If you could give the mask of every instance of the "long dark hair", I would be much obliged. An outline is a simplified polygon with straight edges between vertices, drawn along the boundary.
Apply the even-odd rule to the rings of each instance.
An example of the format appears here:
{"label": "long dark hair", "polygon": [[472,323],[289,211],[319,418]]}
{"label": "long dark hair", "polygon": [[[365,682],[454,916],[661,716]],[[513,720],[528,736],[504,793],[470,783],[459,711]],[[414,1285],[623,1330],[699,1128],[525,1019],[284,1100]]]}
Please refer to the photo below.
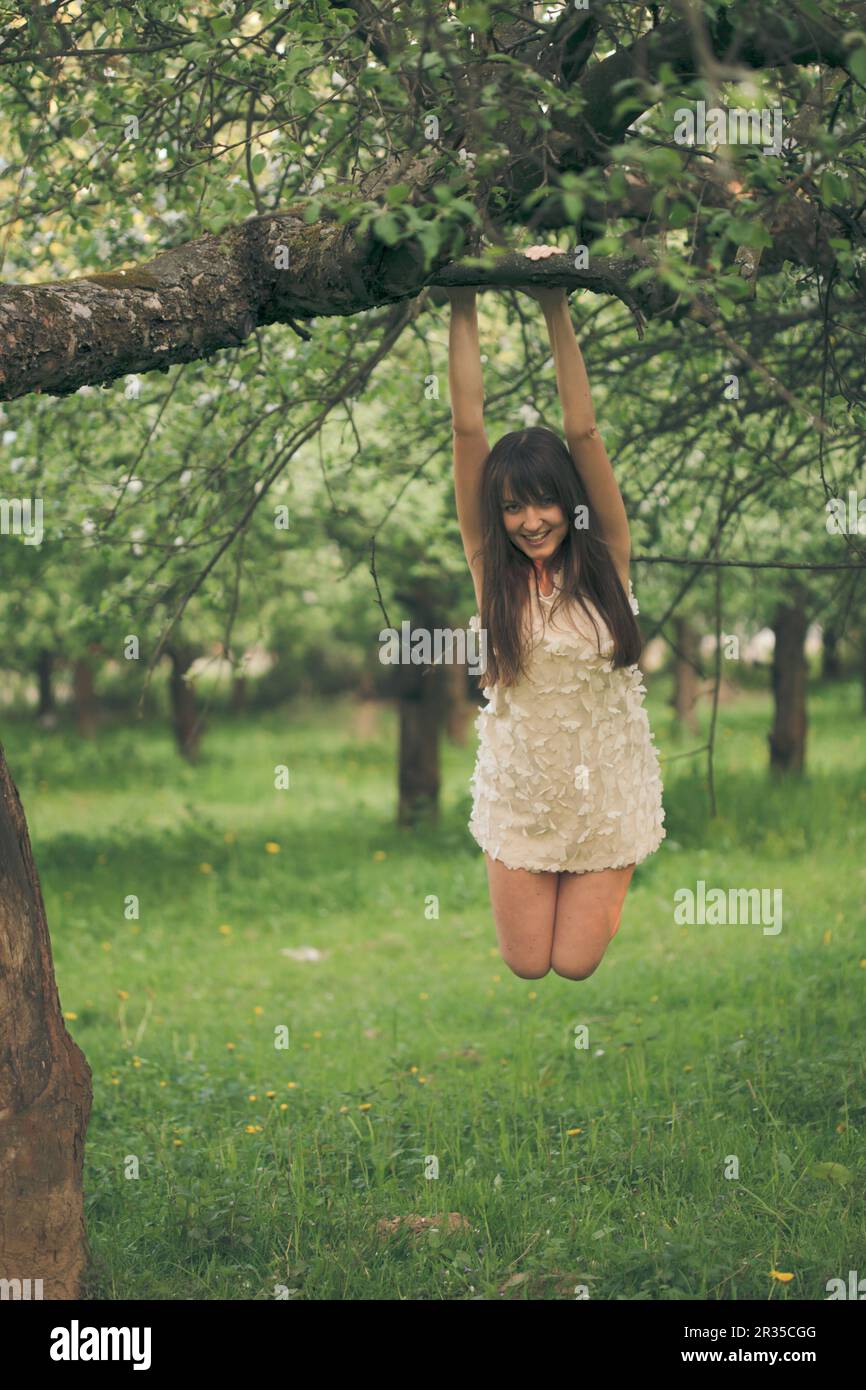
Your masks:
{"label": "long dark hair", "polygon": [[[607,625],[613,640],[612,668],[635,665],[642,650],[642,637],[630,604],[567,446],[555,433],[541,426],[506,433],[492,448],[484,464],[482,478],[482,599],[480,621],[488,636],[487,666],[481,685],[514,684],[524,667],[527,645],[524,627],[531,577],[536,581],[532,559],[509,540],[503,518],[506,487],[514,500],[524,505],[551,497],[561,509],[568,524],[567,534],[548,567],[562,570],[562,587],[550,609],[550,618],[568,597],[577,601],[592,622],[598,639],[598,626],[585,600],[590,599]],[[587,527],[576,527],[577,507],[586,507]]]}

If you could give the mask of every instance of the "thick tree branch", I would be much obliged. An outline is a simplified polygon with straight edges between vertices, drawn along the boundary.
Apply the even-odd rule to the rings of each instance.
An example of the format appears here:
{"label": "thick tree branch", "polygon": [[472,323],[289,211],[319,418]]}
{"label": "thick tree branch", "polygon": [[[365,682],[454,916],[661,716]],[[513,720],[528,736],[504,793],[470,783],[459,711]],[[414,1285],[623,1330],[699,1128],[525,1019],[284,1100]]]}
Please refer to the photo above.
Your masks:
{"label": "thick tree branch", "polygon": [[660,313],[671,294],[652,280],[630,291],[628,277],[645,262],[637,258],[596,258],[587,270],[575,270],[569,256],[551,258],[542,265],[513,254],[502,258],[491,268],[446,263],[425,275],[412,249],[355,242],[345,228],[325,223],[309,226],[292,212],[254,219],[220,235],[206,235],[129,270],[37,286],[0,285],[0,399],[11,399],[35,390],[63,396],[82,387],[210,356],[215,351],[242,343],[259,326],[321,316],[348,315],[416,296],[426,285],[475,284],[497,289],[532,283],[586,288],[620,297],[638,315]]}
{"label": "thick tree branch", "polygon": [[[673,20],[658,26],[627,47],[618,48],[610,57],[587,67],[578,84],[586,102],[585,118],[574,149],[583,161],[600,158],[603,145],[617,143],[640,114],[636,110],[617,111],[618,102],[610,97],[615,85],[637,77],[650,84],[656,80],[663,64],[669,65],[685,81],[701,75],[695,55],[693,33],[687,20]],[[850,51],[844,43],[846,28],[826,16],[792,15],[787,8],[780,14],[772,14],[767,6],[753,7],[747,23],[745,6],[733,23],[725,11],[707,33],[713,56],[728,65],[735,61],[754,69],[820,62],[830,67],[845,68]],[[866,27],[866,4],[859,0],[849,8],[852,26]]]}
{"label": "thick tree branch", "polygon": [[[329,315],[349,315],[414,297],[426,286],[469,284],[495,288],[542,284],[582,287],[621,298],[638,320],[689,307],[659,276],[645,277],[637,288],[631,284],[634,272],[654,265],[644,242],[619,258],[590,257],[589,268],[577,271],[566,255],[532,265],[512,254],[484,268],[450,263],[444,250],[428,271],[414,242],[389,247],[370,236],[357,238],[351,226],[327,218],[309,226],[300,203],[279,214],[266,214],[217,235],[207,234],[133,269],[39,286],[0,284],[0,399],[12,399],[33,390],[65,395],[78,388],[197,359],[244,342],[256,327]],[[526,222],[524,200],[544,176],[605,159],[609,142],[623,134],[625,116],[615,115],[610,84],[635,75],[651,79],[665,61],[686,77],[694,70],[693,35],[687,22],[667,22],[600,62],[587,62],[596,34],[594,23],[571,14],[546,30],[521,9],[513,25],[495,34],[513,57],[542,56],[564,85],[578,85],[587,103],[578,129],[552,131],[544,152],[531,145],[513,111],[502,133],[510,154],[486,179],[500,190],[497,221]],[[721,60],[774,64],[818,60],[841,66],[847,54],[843,32],[835,21],[808,22],[801,16],[755,18],[733,29],[725,14],[708,33],[714,54]],[[836,261],[829,239],[837,230],[830,215],[794,190],[767,203],[774,246],[763,251],[762,272],[778,268],[786,257],[825,274]],[[413,206],[425,205],[443,174],[441,154],[407,150],[393,160],[383,159],[359,185],[362,198],[379,198],[395,180],[409,184]],[[589,223],[640,215],[649,229],[656,190],[629,177],[625,196],[587,209]],[[383,56],[389,39],[398,42],[391,7],[368,0],[352,0],[363,40],[375,35]],[[711,162],[695,159],[708,167],[700,207],[737,207],[737,190],[714,175]],[[464,76],[475,85],[502,70],[482,53]],[[560,200],[553,196],[540,210],[539,226],[567,225]],[[866,0],[858,0],[849,12],[866,26]],[[486,206],[486,182],[471,188],[480,206]]]}

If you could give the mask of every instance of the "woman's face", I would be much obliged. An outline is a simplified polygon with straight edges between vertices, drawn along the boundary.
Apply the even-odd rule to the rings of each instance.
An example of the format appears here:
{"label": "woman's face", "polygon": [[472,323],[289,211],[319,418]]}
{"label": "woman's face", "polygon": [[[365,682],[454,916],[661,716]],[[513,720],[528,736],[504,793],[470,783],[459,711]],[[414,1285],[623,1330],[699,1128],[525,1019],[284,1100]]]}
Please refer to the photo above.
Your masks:
{"label": "woman's face", "polygon": [[513,499],[510,488],[506,486],[502,507],[503,520],[509,540],[535,561],[546,561],[554,555],[564,539],[568,528],[567,520],[562,510],[552,497],[543,497],[539,502],[524,504]]}

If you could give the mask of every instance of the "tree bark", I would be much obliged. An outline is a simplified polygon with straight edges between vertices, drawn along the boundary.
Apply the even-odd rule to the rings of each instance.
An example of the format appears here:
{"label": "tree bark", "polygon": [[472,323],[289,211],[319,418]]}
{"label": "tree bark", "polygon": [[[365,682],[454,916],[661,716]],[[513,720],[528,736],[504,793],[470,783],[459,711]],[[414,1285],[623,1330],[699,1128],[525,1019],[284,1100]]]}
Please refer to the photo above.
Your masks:
{"label": "tree bark", "polygon": [[[415,237],[389,247],[371,234],[355,236],[357,218],[342,219],[338,189],[326,214],[310,225],[304,201],[161,252],[144,264],[43,285],[0,284],[0,400],[12,399],[32,391],[62,395],[118,378],[195,360],[242,343],[260,326],[328,315],[345,315],[410,298],[429,285],[560,285],[616,295],[638,315],[668,314],[678,303],[682,292],[658,274],[632,285],[633,272],[656,265],[651,251],[633,242],[630,255],[592,258],[590,266],[578,271],[569,254],[543,265],[512,254],[490,269],[449,264],[453,253],[444,247],[428,267]],[[619,83],[650,89],[664,69],[688,83],[698,75],[693,25],[676,16],[591,63],[596,41],[608,29],[595,17],[566,8],[559,21],[545,26],[504,11],[459,80],[476,91],[500,87],[507,113],[496,135],[503,156],[463,191],[487,210],[494,189],[499,224],[531,221],[533,228],[569,227],[583,234],[556,198],[527,212],[527,199],[548,177],[608,166],[611,151],[642,113],[610,98]],[[738,65],[759,69],[820,62],[843,71],[850,60],[849,25],[866,26],[866,3],[856,0],[844,17],[756,14],[746,27],[722,11],[706,26],[707,52],[725,63],[735,46]],[[802,180],[794,179],[781,197],[774,185],[763,209],[774,243],[761,254],[762,272],[788,259],[827,273],[837,262],[831,240],[839,230],[828,210],[802,196]],[[439,160],[419,136],[415,148],[392,154],[342,193],[384,203],[390,185],[405,184],[416,207],[433,200],[433,189],[443,181]],[[553,109],[543,151],[526,136],[522,123],[534,97],[515,75],[521,64],[563,90],[581,93],[582,118]],[[632,200],[649,200],[654,217],[657,186],[632,175],[623,192],[587,205],[588,226],[641,216]],[[442,90],[412,71],[405,124],[421,129],[424,112],[435,109]],[[363,25],[383,52],[406,43],[406,20],[368,13]],[[737,210],[737,189],[709,171],[697,205],[712,217],[717,206]],[[474,135],[456,118],[449,137],[453,148]],[[642,221],[639,236],[643,241],[656,225]],[[515,72],[492,60],[505,52]]]}
{"label": "tree bark", "polygon": [[771,770],[778,775],[798,774],[804,771],[807,727],[806,695],[807,683],[807,666],[804,649],[807,626],[807,619],[802,598],[798,597],[792,601],[779,604],[773,622],[775,641],[772,670],[772,687],[774,699],[774,723],[769,737]]}
{"label": "tree bark", "polygon": [[38,699],[37,718],[41,719],[50,718],[56,712],[56,707],[52,680],[54,661],[54,653],[47,649],[43,649],[38,652],[36,663],[36,673],[38,685]]}
{"label": "tree bark", "polygon": [[232,713],[241,714],[246,712],[248,701],[248,681],[245,675],[235,675],[232,680],[230,706]]}
{"label": "tree bark", "polygon": [[73,695],[75,714],[76,730],[81,737],[90,738],[95,735],[97,723],[96,701],[92,667],[87,659],[79,658],[73,664]]}
{"label": "tree bark", "polygon": [[674,687],[671,700],[679,726],[693,734],[697,734],[699,726],[695,707],[698,697],[698,676],[697,672],[698,648],[697,633],[689,621],[682,616],[675,619]]}
{"label": "tree bark", "polygon": [[828,624],[823,630],[822,639],[822,676],[824,680],[831,681],[839,680],[842,675],[842,665],[839,650],[839,635],[837,630]]}
{"label": "tree bark", "polygon": [[198,654],[193,646],[181,643],[168,647],[167,652],[171,665],[169,685],[173,727],[178,750],[187,761],[195,763],[199,757],[203,718],[198,708],[194,688],[186,677]]}
{"label": "tree bark", "polygon": [[444,667],[444,679],[447,702],[446,723],[446,732],[450,741],[460,747],[465,746],[470,723],[477,713],[476,706],[468,699],[466,667],[455,663]]}
{"label": "tree bark", "polygon": [[106,385],[117,378],[205,358],[220,349],[241,345],[257,327],[326,315],[345,316],[415,297],[425,285],[481,285],[504,288],[531,284],[589,289],[619,297],[632,308],[650,316],[673,304],[677,296],[657,276],[629,289],[629,276],[652,262],[644,255],[595,258],[587,269],[577,269],[565,253],[544,263],[529,263],[520,253],[502,257],[490,270],[447,264],[444,254],[430,272],[423,272],[420,251],[410,244],[389,249],[369,238],[360,245],[333,224],[308,225],[289,211],[242,224],[219,235],[207,235],[128,270],[41,286],[0,285],[0,400],[11,400],[34,390],[55,395],[71,394],[85,385]]}
{"label": "tree bark", "polygon": [[[401,825],[415,825],[423,820],[434,822],[438,819],[440,782],[440,734],[447,707],[446,667],[401,663],[397,668],[399,723],[398,820]],[[410,594],[398,595],[408,608],[412,632],[423,629],[432,633],[436,624],[432,605],[424,592],[416,590]]]}
{"label": "tree bark", "polygon": [[409,685],[424,679],[421,673],[413,680],[409,674],[416,668],[407,668],[403,673],[404,680],[399,705],[400,729],[399,754],[399,799],[398,820],[401,825],[415,825],[424,820],[435,823],[438,818],[440,784],[438,708],[430,698],[436,679],[428,681],[429,690],[409,690]]}
{"label": "tree bark", "polygon": [[85,1135],[92,1101],[91,1074],[84,1056],[66,1030],[61,1011],[43,902],[22,806],[0,746],[0,1081],[0,1279],[41,1281],[44,1298],[71,1299],[78,1297],[86,1256],[82,1180]]}

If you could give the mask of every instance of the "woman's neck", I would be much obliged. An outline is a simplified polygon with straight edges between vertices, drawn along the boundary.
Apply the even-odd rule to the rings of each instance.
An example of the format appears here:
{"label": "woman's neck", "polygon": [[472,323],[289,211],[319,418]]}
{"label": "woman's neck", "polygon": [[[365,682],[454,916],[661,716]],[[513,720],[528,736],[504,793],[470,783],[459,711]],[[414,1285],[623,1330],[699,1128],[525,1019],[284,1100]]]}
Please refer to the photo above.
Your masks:
{"label": "woman's neck", "polygon": [[540,559],[538,560],[533,560],[537,581],[541,592],[545,597],[549,597],[554,591],[554,585],[552,577],[548,572],[544,561]]}

